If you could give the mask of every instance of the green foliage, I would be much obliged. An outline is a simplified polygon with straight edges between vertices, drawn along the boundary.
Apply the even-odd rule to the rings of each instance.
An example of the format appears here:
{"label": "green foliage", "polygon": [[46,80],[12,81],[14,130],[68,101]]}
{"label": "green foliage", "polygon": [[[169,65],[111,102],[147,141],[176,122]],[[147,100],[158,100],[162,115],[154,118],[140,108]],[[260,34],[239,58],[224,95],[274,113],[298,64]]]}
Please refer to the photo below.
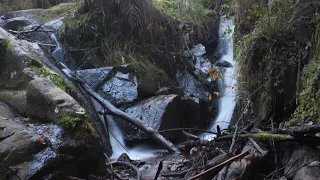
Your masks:
{"label": "green foliage", "polygon": [[313,41],[312,45],[313,45],[311,52],[310,60],[309,64],[305,66],[303,70],[301,79],[302,85],[302,89],[299,95],[299,105],[294,113],[291,121],[286,124],[291,125],[300,123],[307,119],[312,121],[318,124],[320,123],[320,55],[319,57],[320,49],[320,22],[318,19],[315,24],[316,24],[316,28],[315,32],[313,36]]}
{"label": "green foliage", "polygon": [[71,10],[75,10],[77,8],[77,4],[75,3],[65,3],[54,6],[49,9],[45,9],[41,11],[37,14],[38,18],[41,18],[43,22],[48,22],[54,19],[62,16],[62,15],[67,13],[71,11]]}
{"label": "green foliage", "polygon": [[205,21],[207,17],[214,14],[214,11],[212,10],[207,9],[204,5],[205,1],[203,0],[156,0],[158,1],[153,1],[154,6],[162,10],[168,16],[181,21],[184,21],[197,24],[200,24]]}
{"label": "green foliage", "polygon": [[253,101],[259,109],[260,118],[264,120],[270,120],[270,118],[275,118],[275,121],[282,121],[286,118],[289,118],[295,107],[295,96],[297,67],[300,58],[299,54],[307,42],[309,32],[301,28],[301,19],[305,16],[310,16],[310,12],[314,10],[315,6],[311,3],[302,1],[296,3],[290,0],[284,0],[280,1],[273,1],[267,11],[257,10],[262,8],[253,4],[250,12],[255,16],[252,20],[254,20],[254,29],[250,32],[246,34],[242,34],[238,32],[235,49],[235,58],[238,62],[241,74],[239,78],[239,85],[243,92],[243,96]]}

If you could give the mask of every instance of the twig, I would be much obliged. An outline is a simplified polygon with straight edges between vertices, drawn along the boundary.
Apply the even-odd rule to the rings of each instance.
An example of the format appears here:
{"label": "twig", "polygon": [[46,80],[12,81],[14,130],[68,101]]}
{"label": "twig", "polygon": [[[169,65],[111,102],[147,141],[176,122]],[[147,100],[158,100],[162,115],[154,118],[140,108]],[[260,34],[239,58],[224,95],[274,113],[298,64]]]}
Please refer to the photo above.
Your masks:
{"label": "twig", "polygon": [[263,150],[262,149],[252,138],[251,138],[249,138],[249,139],[255,148],[263,155],[267,152]]}
{"label": "twig", "polygon": [[238,124],[236,124],[236,128],[232,139],[232,143],[229,149],[229,153],[232,153],[234,148],[235,143],[238,135],[239,128]]}
{"label": "twig", "polygon": [[161,133],[175,131],[180,131],[187,130],[196,131],[209,133],[214,134],[218,134],[216,132],[205,130],[193,128],[175,128],[173,129],[161,130],[157,132]]}
{"label": "twig", "polygon": [[38,43],[39,46],[43,46],[56,47],[58,45],[48,44],[44,44]]}
{"label": "twig", "polygon": [[5,166],[9,171],[11,173],[15,176],[20,180],[22,179],[18,176],[17,171],[16,169],[16,171],[12,170],[9,166],[5,165]]}
{"label": "twig", "polygon": [[156,174],[154,180],[157,180],[160,173],[161,173],[163,166],[163,161],[166,159],[162,159],[164,160],[160,161]]}
{"label": "twig", "polygon": [[238,155],[233,157],[222,163],[218,164],[218,165],[211,168],[197,175],[190,178],[189,180],[194,180],[198,178],[208,174],[211,173],[218,173],[216,172],[225,166],[231,164],[232,162],[242,158],[247,155],[249,154],[249,150],[246,151]]}
{"label": "twig", "polygon": [[199,140],[199,137],[190,133],[185,132],[187,131],[182,130],[183,134],[186,135],[187,138],[195,140]]}
{"label": "twig", "polygon": [[266,175],[268,176],[263,179],[266,180],[272,175],[286,168],[288,166],[284,166],[284,167],[277,169],[269,174],[270,175]]}
{"label": "twig", "polygon": [[180,172],[175,173],[163,174],[162,177],[183,177],[190,171],[194,169],[195,168],[191,168]]}
{"label": "twig", "polygon": [[311,160],[307,162],[298,167],[292,171],[288,173],[285,174],[285,176],[289,175],[296,171],[309,164],[315,160]]}
{"label": "twig", "polygon": [[86,180],[84,179],[72,176],[64,176],[64,177],[69,179],[70,180]]}
{"label": "twig", "polygon": [[132,164],[128,162],[120,161],[116,162],[113,162],[112,165],[124,165],[129,167],[135,171],[136,171],[138,180],[142,179],[141,178],[141,174],[138,168]]}

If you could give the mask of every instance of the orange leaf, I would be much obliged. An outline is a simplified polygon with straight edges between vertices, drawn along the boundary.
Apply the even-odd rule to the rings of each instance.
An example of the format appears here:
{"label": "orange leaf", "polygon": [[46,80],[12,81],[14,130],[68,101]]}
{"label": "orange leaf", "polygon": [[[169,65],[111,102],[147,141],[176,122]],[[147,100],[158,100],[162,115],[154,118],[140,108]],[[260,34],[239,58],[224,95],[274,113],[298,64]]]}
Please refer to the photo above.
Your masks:
{"label": "orange leaf", "polygon": [[212,74],[212,77],[215,81],[217,79],[219,75],[218,72],[216,72]]}

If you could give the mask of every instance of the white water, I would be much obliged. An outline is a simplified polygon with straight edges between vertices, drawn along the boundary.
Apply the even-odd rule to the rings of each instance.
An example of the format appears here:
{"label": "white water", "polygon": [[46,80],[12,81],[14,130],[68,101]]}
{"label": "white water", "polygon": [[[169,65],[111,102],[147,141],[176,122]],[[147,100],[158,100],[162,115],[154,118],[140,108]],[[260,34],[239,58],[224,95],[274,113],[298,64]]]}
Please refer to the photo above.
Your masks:
{"label": "white water", "polygon": [[[138,160],[149,158],[155,156],[156,149],[147,145],[139,145],[132,148],[128,148],[125,143],[122,132],[118,126],[115,122],[112,116],[107,115],[107,118],[108,128],[103,116],[104,115],[99,115],[99,116],[101,120],[104,125],[105,132],[109,132],[110,142],[112,147],[113,153],[111,157],[109,158],[112,160],[116,160],[122,153],[126,153],[131,159],[140,159]],[[103,107],[95,100],[91,97],[92,104],[93,102],[94,107],[97,112],[102,111],[103,111]]]}
{"label": "white water", "polygon": [[[228,128],[230,122],[233,114],[236,102],[236,90],[235,86],[236,82],[236,75],[235,70],[236,64],[233,58],[233,35],[234,27],[233,20],[224,18],[221,19],[219,30],[219,42],[217,52],[222,55],[220,59],[228,62],[234,65],[230,68],[226,68],[224,73],[224,78],[218,80],[219,94],[220,92],[218,115],[215,120],[213,124],[210,126],[209,130],[215,131],[218,124],[221,130]],[[214,135],[205,134],[204,137],[207,140],[211,140],[216,136]],[[229,29],[229,34],[228,32]]]}

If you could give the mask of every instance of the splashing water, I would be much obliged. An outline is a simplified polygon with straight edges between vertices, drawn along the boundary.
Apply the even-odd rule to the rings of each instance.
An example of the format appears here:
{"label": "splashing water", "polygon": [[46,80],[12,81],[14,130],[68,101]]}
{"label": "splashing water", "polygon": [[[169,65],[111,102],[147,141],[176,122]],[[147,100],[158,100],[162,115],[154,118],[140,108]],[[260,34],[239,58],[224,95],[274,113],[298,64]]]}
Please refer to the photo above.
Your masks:
{"label": "splashing water", "polygon": [[[233,66],[229,68],[225,68],[224,74],[224,78],[218,80],[218,86],[220,94],[218,114],[214,122],[210,127],[209,130],[215,131],[218,124],[221,130],[228,128],[230,122],[233,114],[236,103],[236,87],[235,89],[236,79],[235,68],[236,64],[233,58],[233,34],[234,28],[233,19],[221,18],[219,30],[219,43],[217,51],[222,55],[220,59],[228,62]],[[203,138],[207,140],[211,140],[216,136],[214,135],[204,134]]]}

